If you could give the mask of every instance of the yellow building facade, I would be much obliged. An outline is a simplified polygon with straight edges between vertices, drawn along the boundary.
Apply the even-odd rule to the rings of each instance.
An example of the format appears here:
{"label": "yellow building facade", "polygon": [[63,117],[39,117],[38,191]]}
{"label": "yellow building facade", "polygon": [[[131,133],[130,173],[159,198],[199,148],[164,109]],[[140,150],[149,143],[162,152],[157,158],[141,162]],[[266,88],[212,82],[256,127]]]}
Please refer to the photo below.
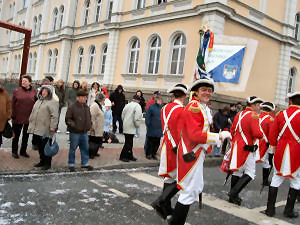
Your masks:
{"label": "yellow building facade", "polygon": [[[225,50],[229,52],[239,46],[245,49],[237,83],[227,83],[217,82],[217,95],[244,98],[254,95],[283,106],[287,104],[286,99],[287,92],[300,90],[299,72],[300,68],[300,0],[221,0],[217,1],[209,0],[1,0],[0,5],[0,19],[5,21],[32,29],[31,44],[27,68],[27,73],[31,74],[36,81],[47,75],[70,82],[74,80],[85,80],[91,83],[95,81],[110,87],[121,84],[128,90],[148,90],[159,89],[164,91],[180,81],[188,85],[193,81],[196,58],[199,47],[199,29],[204,26],[214,32],[214,49],[207,57],[208,64],[220,57],[227,58],[219,53]],[[20,71],[24,35],[0,28],[0,79],[18,78]]]}

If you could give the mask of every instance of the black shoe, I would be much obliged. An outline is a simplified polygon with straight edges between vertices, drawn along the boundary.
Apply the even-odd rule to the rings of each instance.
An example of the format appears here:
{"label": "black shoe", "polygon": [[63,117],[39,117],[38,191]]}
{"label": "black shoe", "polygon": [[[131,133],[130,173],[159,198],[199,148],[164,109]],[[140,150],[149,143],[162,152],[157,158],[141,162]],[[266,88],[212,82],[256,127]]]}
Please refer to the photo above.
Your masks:
{"label": "black shoe", "polygon": [[152,159],[157,160],[157,159],[156,155],[152,155]]}
{"label": "black shoe", "polygon": [[238,196],[242,189],[246,187],[247,185],[252,179],[249,175],[245,174],[240,178],[239,178],[237,182],[231,189],[228,195],[229,195],[229,202],[232,203],[239,205],[241,205],[242,199]]}
{"label": "black shoe", "polygon": [[73,166],[69,167],[70,172],[75,172],[75,167],[71,167]]}
{"label": "black shoe", "polygon": [[156,212],[161,218],[165,220],[167,218],[168,214],[167,215],[166,211],[160,203],[158,198],[156,201],[155,199],[155,201],[151,203],[151,205]]}
{"label": "black shoe", "polygon": [[94,159],[95,156],[91,156],[90,154],[89,159]]}
{"label": "black shoe", "polygon": [[86,166],[81,166],[81,168],[86,169],[89,171],[92,171],[94,168],[92,166],[88,165]]}
{"label": "black shoe", "polygon": [[44,166],[40,169],[43,170],[47,170],[51,168],[51,166],[49,165],[45,165],[47,166]]}
{"label": "black shoe", "polygon": [[95,157],[100,157],[100,155],[101,154],[97,153],[96,152]]}
{"label": "black shoe", "polygon": [[34,167],[43,167],[45,165],[41,162],[40,162],[36,164],[35,163]]}
{"label": "black shoe", "polygon": [[28,158],[30,157],[26,152],[24,153],[20,153],[20,157],[21,156]]}
{"label": "black shoe", "polygon": [[129,162],[129,159],[124,158],[120,158],[119,160],[125,162]]}
{"label": "black shoe", "polygon": [[132,161],[137,161],[137,158],[133,157],[128,160]]}
{"label": "black shoe", "polygon": [[151,155],[147,155],[146,158],[150,160],[152,159],[152,156]]}
{"label": "black shoe", "polygon": [[12,153],[12,157],[16,159],[20,158],[18,157],[20,156],[16,153]]}
{"label": "black shoe", "polygon": [[268,199],[267,204],[267,208],[263,213],[270,217],[273,217],[275,214],[275,205],[277,196],[278,188],[279,187],[275,187],[269,186]]}

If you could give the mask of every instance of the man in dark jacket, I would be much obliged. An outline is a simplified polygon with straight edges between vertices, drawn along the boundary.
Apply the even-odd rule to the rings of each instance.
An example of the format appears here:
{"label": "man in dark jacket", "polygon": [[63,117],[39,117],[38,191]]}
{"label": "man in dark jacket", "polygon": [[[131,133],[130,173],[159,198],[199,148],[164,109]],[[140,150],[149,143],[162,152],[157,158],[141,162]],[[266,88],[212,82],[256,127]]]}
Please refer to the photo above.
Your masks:
{"label": "man in dark jacket", "polygon": [[157,159],[156,156],[157,151],[160,145],[160,140],[162,136],[161,117],[161,110],[163,101],[161,97],[157,96],[155,99],[155,103],[149,106],[149,107],[146,112],[146,116],[145,121],[147,130],[146,141],[147,142],[146,147],[146,158],[149,159]]}
{"label": "man in dark jacket", "polygon": [[68,164],[71,172],[75,171],[75,152],[78,146],[81,153],[81,167],[90,170],[94,169],[88,163],[89,156],[88,141],[88,135],[87,133],[90,129],[92,124],[91,121],[91,117],[90,110],[86,103],[86,99],[88,93],[83,91],[77,91],[77,101],[70,105],[69,106],[66,113],[65,121],[70,131],[70,140],[69,159]]}
{"label": "man in dark jacket", "polygon": [[122,85],[118,85],[118,86],[113,93],[109,97],[112,104],[113,125],[113,133],[115,133],[117,129],[116,121],[117,122],[118,120],[119,126],[119,132],[120,134],[123,133],[123,125],[122,116],[121,118],[122,111],[125,105],[125,96],[123,92],[124,92]]}

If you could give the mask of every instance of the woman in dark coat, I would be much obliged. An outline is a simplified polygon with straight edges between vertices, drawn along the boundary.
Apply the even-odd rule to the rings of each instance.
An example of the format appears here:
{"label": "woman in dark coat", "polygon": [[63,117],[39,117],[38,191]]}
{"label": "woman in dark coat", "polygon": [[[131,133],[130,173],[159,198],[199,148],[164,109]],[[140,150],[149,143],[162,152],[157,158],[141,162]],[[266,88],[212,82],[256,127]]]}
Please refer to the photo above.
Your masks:
{"label": "woman in dark coat", "polygon": [[58,116],[57,133],[61,132],[58,129],[59,120],[60,118],[61,110],[65,105],[65,91],[64,82],[61,78],[60,80],[58,80],[56,85],[55,88],[55,93],[57,96],[59,100],[59,107]]}
{"label": "woman in dark coat", "polygon": [[9,96],[7,92],[8,91],[5,91],[4,87],[0,84],[0,120],[0,148],[2,144],[2,133],[8,120],[11,118],[11,108]]}
{"label": "woman in dark coat", "polygon": [[[140,97],[140,101],[139,103],[142,109],[142,113],[146,112],[145,111],[145,104],[146,106],[145,100],[143,96],[143,92],[141,90],[137,90],[136,93],[136,95]],[[136,131],[136,133],[135,137],[140,137],[140,127],[138,127]]]}

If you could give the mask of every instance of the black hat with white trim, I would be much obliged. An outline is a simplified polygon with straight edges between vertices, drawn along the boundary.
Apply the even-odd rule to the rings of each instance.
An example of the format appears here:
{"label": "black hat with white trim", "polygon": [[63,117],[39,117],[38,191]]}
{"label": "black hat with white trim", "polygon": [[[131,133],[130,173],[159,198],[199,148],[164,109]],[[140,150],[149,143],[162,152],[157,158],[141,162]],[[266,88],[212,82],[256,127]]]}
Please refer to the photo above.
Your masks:
{"label": "black hat with white trim", "polygon": [[168,93],[174,93],[175,91],[179,91],[185,93],[183,94],[187,94],[188,90],[187,86],[183,84],[179,83],[175,85],[175,86],[168,90]]}
{"label": "black hat with white trim", "polygon": [[269,102],[264,102],[260,104],[260,107],[263,108],[267,108],[271,110],[272,111],[276,110],[275,109],[275,105],[273,103]]}
{"label": "black hat with white trim", "polygon": [[294,92],[292,93],[288,93],[287,96],[289,98],[296,97],[294,96],[299,96],[300,98],[300,92]]}
{"label": "black hat with white trim", "polygon": [[200,79],[199,79],[193,82],[193,84],[191,86],[190,91],[197,91],[199,87],[205,86],[206,87],[212,87],[212,88],[214,92],[215,86],[213,79],[209,78],[202,78]]}
{"label": "black hat with white trim", "polygon": [[252,96],[247,98],[247,103],[250,104],[259,103],[263,103],[264,101],[262,99],[255,96]]}

